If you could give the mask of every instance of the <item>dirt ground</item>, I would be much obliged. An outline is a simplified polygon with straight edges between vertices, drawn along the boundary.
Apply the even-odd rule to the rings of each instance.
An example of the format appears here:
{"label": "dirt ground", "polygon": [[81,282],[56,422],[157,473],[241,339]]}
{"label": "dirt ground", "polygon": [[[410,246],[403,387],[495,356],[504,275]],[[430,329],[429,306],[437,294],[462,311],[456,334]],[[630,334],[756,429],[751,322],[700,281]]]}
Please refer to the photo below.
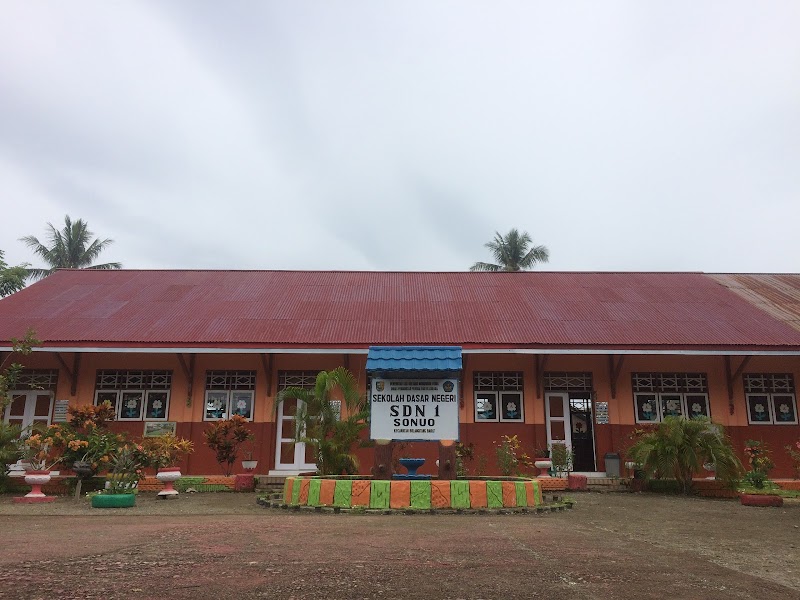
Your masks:
{"label": "dirt ground", "polygon": [[51,505],[13,505],[9,496],[0,496],[0,599],[237,598],[323,599],[328,598],[394,598],[491,599],[552,598],[574,599],[657,598],[715,599],[719,598],[800,599],[800,502],[794,501],[781,509],[743,507],[733,501],[634,494],[575,494],[574,510],[540,515],[340,515],[290,512],[257,506],[255,494],[189,494],[167,502],[142,493],[133,509],[91,509],[86,501],[62,499]]}

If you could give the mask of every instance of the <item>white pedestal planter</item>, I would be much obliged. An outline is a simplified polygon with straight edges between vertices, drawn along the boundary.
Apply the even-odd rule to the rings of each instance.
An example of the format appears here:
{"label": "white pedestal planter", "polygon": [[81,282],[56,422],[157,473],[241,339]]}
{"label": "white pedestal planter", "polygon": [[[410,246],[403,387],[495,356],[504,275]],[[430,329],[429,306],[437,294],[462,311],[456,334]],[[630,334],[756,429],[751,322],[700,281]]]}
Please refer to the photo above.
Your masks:
{"label": "white pedestal planter", "polygon": [[179,467],[170,467],[168,468],[159,469],[156,476],[156,479],[164,484],[164,489],[158,492],[158,496],[164,498],[177,497],[179,492],[174,489],[174,482],[182,477]]}

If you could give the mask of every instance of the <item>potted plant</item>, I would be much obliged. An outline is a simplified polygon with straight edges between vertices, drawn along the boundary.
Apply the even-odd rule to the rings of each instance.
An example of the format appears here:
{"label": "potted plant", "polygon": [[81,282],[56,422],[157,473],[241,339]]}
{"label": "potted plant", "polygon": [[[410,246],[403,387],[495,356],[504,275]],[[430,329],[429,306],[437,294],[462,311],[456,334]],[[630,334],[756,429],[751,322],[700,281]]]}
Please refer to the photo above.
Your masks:
{"label": "potted plant", "polygon": [[157,469],[156,478],[165,486],[157,495],[162,498],[177,497],[178,491],[174,489],[174,482],[182,477],[178,464],[183,457],[193,451],[193,442],[178,437],[170,432],[160,436],[145,438],[139,446],[147,458],[148,465]]}
{"label": "potted plant", "polygon": [[92,496],[91,505],[95,508],[125,508],[135,506],[136,488],[142,475],[145,459],[139,448],[127,444],[118,448],[111,458],[111,468],[107,476],[106,487]]}
{"label": "potted plant", "polygon": [[771,456],[771,451],[765,442],[750,439],[745,442],[744,452],[751,469],[744,476],[743,481],[744,485],[740,494],[740,501],[742,505],[751,506],[774,506],[779,507],[783,505],[783,500],[781,496],[772,492],[777,486],[769,480],[768,472],[775,466]]}
{"label": "potted plant", "polygon": [[559,443],[558,442],[551,444],[550,451],[552,466],[556,474],[561,477],[565,476],[572,470],[573,458],[573,454],[570,448],[564,443]]}
{"label": "potted plant", "polygon": [[257,466],[258,462],[257,460],[253,460],[253,443],[252,438],[248,442],[249,444],[248,449],[243,452],[244,458],[242,461],[242,466],[244,470],[249,472],[254,471]]}
{"label": "potted plant", "polygon": [[550,477],[550,471],[554,465],[550,457],[550,449],[545,447],[546,448],[537,447],[534,451],[535,458],[534,465],[540,472],[538,476],[541,477]]}
{"label": "potted plant", "polygon": [[32,430],[31,435],[23,436],[19,441],[19,451],[21,459],[26,465],[24,480],[33,489],[23,497],[14,501],[27,502],[44,502],[53,501],[55,497],[47,497],[40,488],[51,480],[51,469],[62,459],[53,440],[54,427],[49,427],[45,430]]}

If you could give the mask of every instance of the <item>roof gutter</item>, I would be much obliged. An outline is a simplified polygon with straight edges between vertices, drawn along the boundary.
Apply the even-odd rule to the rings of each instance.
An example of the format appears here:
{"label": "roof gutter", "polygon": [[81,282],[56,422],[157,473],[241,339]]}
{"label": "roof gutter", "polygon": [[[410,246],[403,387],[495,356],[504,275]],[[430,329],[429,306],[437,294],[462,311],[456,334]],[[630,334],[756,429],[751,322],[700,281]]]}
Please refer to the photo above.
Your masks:
{"label": "roof gutter", "polygon": [[[800,356],[800,349],[786,350],[768,350],[738,349],[724,350],[666,349],[565,348],[463,348],[463,354],[509,354],[532,355],[674,355],[691,356]],[[322,355],[339,354],[368,355],[368,348],[291,348],[269,347],[258,348],[168,347],[77,347],[71,346],[59,347],[42,346],[31,349],[35,352],[102,353],[141,353],[164,354],[184,353],[207,354],[291,354]],[[1,346],[0,351],[8,352],[13,348],[9,346]]]}

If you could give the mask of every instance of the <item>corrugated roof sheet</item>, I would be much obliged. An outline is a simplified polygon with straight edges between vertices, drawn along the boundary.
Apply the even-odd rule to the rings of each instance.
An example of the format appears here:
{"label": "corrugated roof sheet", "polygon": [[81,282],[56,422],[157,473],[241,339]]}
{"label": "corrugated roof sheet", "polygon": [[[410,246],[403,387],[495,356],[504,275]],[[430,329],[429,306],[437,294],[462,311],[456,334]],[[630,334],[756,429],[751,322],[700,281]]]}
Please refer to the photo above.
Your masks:
{"label": "corrugated roof sheet", "polygon": [[[761,348],[800,348],[800,332],[786,324],[799,314],[797,276],[735,276],[733,280],[696,273],[470,273],[398,272],[62,270],[0,302],[0,341],[23,335],[30,326],[47,345],[202,347],[367,347],[371,345],[443,345],[515,347],[712,348],[744,347]],[[757,283],[733,287],[750,277]],[[759,301],[747,296],[757,289]]]}
{"label": "corrugated roof sheet", "polygon": [[401,346],[397,347],[377,346],[370,346],[368,354],[366,368],[366,372],[400,372],[407,371],[420,372],[433,371],[437,372],[460,371],[462,367],[462,348],[457,346]]}
{"label": "corrugated roof sheet", "polygon": [[749,302],[763,310],[772,316],[800,331],[800,274],[715,274],[712,278]]}

